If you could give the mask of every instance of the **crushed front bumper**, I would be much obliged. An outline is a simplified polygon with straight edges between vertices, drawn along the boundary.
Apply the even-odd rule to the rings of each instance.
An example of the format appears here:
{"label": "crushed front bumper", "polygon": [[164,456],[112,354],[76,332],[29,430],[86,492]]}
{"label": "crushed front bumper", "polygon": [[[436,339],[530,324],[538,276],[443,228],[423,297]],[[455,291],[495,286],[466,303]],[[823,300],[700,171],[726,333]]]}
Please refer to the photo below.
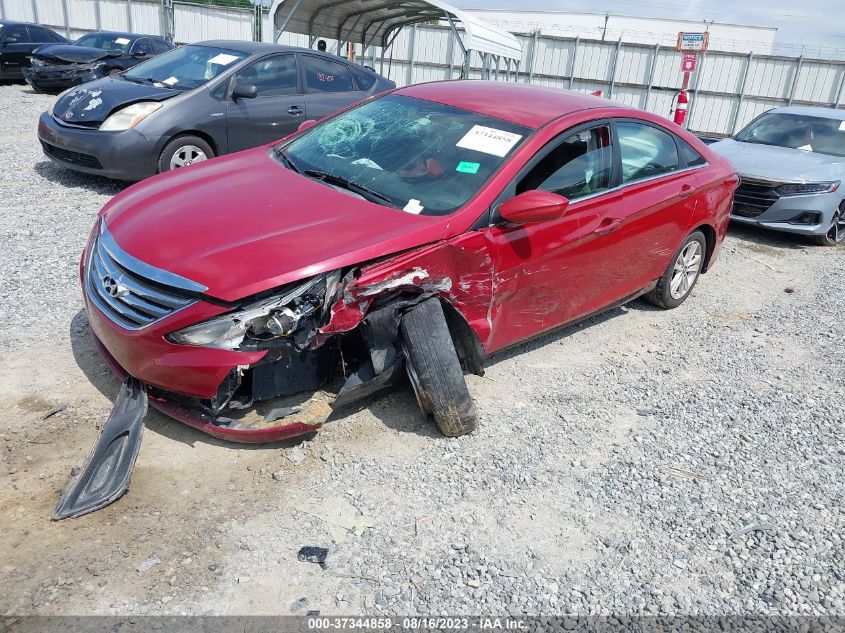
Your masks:
{"label": "crushed front bumper", "polygon": [[54,117],[45,112],[40,115],[38,127],[38,137],[45,155],[54,162],[66,168],[81,172],[121,180],[136,181],[156,174],[157,162],[163,139],[151,139],[142,134],[134,128],[122,131],[104,132],[97,129],[88,129],[60,124]]}
{"label": "crushed front bumper", "polygon": [[23,69],[23,75],[26,82],[35,89],[43,92],[54,93],[61,92],[77,85],[91,81],[102,76],[97,74],[90,68],[83,68],[67,65],[69,66],[35,66]]}
{"label": "crushed front bumper", "polygon": [[[283,420],[278,423],[271,423],[258,427],[254,425],[242,425],[236,420],[212,416],[209,412],[177,402],[178,398],[161,389],[149,389],[148,394],[149,404],[166,415],[193,428],[220,439],[242,443],[268,443],[296,437],[314,432],[322,426],[322,421]],[[100,340],[94,334],[94,342],[104,361],[122,381],[130,375],[109,352]]]}

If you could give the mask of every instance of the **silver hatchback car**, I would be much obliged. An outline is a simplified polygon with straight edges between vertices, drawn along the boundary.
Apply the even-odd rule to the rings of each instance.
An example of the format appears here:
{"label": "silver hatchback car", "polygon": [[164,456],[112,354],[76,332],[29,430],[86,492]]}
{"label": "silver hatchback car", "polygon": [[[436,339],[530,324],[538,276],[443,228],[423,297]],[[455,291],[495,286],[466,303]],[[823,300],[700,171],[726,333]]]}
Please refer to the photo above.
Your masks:
{"label": "silver hatchback car", "polygon": [[784,107],[771,110],[759,116],[733,137],[710,145],[712,149],[732,162],[740,178],[740,184],[736,192],[731,217],[736,221],[755,224],[770,229],[809,236],[820,245],[835,246],[845,238],[845,110],[815,107]]}

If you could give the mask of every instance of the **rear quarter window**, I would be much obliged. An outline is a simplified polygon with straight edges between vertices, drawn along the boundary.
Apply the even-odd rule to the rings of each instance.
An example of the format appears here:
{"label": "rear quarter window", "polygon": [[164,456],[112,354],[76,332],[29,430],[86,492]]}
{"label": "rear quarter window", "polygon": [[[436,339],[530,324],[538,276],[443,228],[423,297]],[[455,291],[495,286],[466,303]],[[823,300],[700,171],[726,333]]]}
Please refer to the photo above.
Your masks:
{"label": "rear quarter window", "polygon": [[376,77],[372,74],[363,69],[352,66],[351,69],[359,88],[365,91],[370,89],[376,83]]}
{"label": "rear quarter window", "polygon": [[694,167],[703,165],[707,162],[705,158],[685,141],[679,138],[676,138],[679,147],[681,156],[686,163],[687,167]]}

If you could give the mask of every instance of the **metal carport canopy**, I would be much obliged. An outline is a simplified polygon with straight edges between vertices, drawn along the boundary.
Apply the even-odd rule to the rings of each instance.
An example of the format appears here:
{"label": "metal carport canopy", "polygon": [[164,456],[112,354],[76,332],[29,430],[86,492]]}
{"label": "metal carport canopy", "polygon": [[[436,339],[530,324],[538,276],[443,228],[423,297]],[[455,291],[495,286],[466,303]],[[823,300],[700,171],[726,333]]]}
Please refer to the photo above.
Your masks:
{"label": "metal carport canopy", "polygon": [[[457,38],[465,57],[473,50],[479,52],[483,57],[487,54],[520,64],[522,50],[518,39],[512,34],[492,26],[440,0],[274,0],[270,10],[274,33],[274,41],[278,41],[283,32],[309,35],[312,44],[317,37],[339,41],[359,43],[366,47],[374,45],[387,49],[404,26],[436,20],[447,20]],[[457,29],[463,27],[463,38]]]}

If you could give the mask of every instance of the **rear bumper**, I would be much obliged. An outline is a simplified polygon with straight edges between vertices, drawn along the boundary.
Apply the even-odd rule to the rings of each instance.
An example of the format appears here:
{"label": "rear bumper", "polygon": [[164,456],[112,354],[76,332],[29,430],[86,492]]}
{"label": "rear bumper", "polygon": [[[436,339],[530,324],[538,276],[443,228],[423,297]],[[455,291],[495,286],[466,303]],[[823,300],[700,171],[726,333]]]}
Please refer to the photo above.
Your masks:
{"label": "rear bumper", "polygon": [[45,154],[52,161],[66,168],[85,173],[93,174],[120,180],[136,181],[154,175],[156,171],[158,155],[158,142],[145,136],[134,129],[117,132],[104,132],[94,129],[84,129],[60,125],[52,116],[44,112],[39,119],[38,136]]}

